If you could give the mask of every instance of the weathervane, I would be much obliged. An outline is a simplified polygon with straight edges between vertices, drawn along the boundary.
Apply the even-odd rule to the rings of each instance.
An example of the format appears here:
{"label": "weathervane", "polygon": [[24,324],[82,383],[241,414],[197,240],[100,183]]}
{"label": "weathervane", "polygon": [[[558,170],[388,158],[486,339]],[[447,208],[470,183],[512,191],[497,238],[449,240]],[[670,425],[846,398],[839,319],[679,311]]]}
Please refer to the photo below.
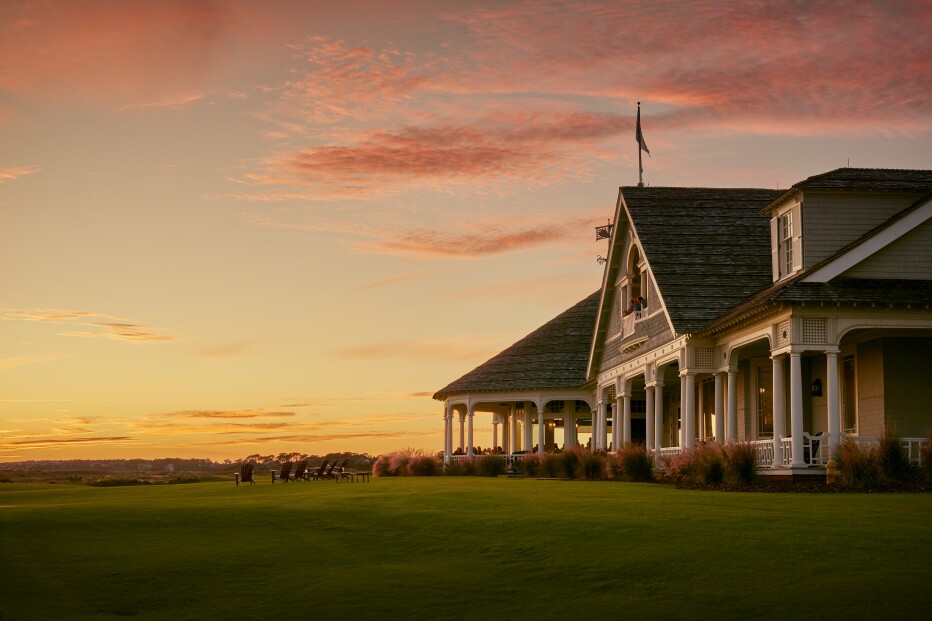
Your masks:
{"label": "weathervane", "polygon": [[[596,240],[598,241],[602,239],[610,239],[612,234],[613,224],[607,219],[607,224],[602,226],[595,227],[596,233]],[[601,265],[605,264],[608,259],[599,255],[597,257],[597,262]]]}

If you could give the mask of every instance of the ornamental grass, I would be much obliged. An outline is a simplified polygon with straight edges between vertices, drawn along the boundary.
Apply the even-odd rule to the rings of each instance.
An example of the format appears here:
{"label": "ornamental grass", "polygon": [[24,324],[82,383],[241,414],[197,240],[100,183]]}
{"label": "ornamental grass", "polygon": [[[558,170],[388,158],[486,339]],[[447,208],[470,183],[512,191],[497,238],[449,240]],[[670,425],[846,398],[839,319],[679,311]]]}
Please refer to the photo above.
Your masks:
{"label": "ornamental grass", "polygon": [[648,453],[644,444],[629,444],[620,449],[617,453],[608,460],[608,468],[613,478],[620,480],[638,482],[652,482],[655,478],[653,456]]}

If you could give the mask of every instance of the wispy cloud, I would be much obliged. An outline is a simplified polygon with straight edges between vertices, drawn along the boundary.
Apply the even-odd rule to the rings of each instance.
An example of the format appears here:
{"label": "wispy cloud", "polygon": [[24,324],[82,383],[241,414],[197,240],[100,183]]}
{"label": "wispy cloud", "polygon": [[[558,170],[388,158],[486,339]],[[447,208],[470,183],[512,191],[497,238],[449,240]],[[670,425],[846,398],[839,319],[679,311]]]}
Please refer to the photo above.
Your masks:
{"label": "wispy cloud", "polygon": [[192,94],[173,96],[163,100],[148,102],[130,104],[123,107],[122,110],[166,109],[178,110],[193,102],[203,100],[207,94],[200,93]]}
{"label": "wispy cloud", "polygon": [[409,273],[356,286],[352,290],[360,291],[364,291],[397,285],[398,284],[411,281],[420,278],[424,276],[424,272],[416,272],[412,273]]}
{"label": "wispy cloud", "polygon": [[[63,336],[101,338],[137,343],[163,342],[178,340],[176,336],[158,333],[143,325],[127,322],[119,318],[87,311],[51,309],[34,309],[28,310],[6,309],[0,317],[9,320],[19,320],[58,324],[63,324],[91,328],[90,330],[71,331],[59,333]],[[111,320],[113,321],[87,321],[94,318]]]}
{"label": "wispy cloud", "polygon": [[26,166],[21,166],[4,168],[0,168],[0,184],[2,184],[12,180],[35,173],[42,169],[37,165],[28,165]]}
{"label": "wispy cloud", "polygon": [[413,231],[400,234],[397,238],[381,241],[359,243],[356,247],[366,252],[392,254],[406,254],[436,256],[459,258],[473,258],[523,250],[560,241],[577,239],[580,227],[590,225],[592,220],[587,219],[563,222],[547,223],[521,228],[502,229],[499,225],[479,228],[471,224],[472,231],[463,232],[461,228],[456,233],[434,230]]}
{"label": "wispy cloud", "polygon": [[0,450],[11,447],[24,448],[46,448],[65,445],[74,445],[78,444],[87,445],[102,444],[123,443],[135,439],[129,436],[113,436],[109,437],[62,438],[52,438],[29,440],[22,440],[10,442],[6,445],[0,444]]}
{"label": "wispy cloud", "polygon": [[292,411],[275,411],[256,409],[246,409],[244,410],[223,411],[217,410],[192,410],[149,415],[150,419],[176,418],[197,419],[248,419],[268,417],[275,418],[287,418],[296,416],[296,413]]}

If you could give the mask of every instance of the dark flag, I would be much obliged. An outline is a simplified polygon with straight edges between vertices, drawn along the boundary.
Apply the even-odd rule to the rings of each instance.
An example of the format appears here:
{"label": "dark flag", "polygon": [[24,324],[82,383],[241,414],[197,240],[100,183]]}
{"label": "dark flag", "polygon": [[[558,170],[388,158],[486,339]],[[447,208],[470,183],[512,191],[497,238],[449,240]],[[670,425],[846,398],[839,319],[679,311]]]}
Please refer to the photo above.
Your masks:
{"label": "dark flag", "polygon": [[640,115],[640,104],[638,104],[637,118],[636,127],[636,141],[638,142],[640,149],[646,152],[650,155],[650,152],[647,146],[643,136],[641,128]]}

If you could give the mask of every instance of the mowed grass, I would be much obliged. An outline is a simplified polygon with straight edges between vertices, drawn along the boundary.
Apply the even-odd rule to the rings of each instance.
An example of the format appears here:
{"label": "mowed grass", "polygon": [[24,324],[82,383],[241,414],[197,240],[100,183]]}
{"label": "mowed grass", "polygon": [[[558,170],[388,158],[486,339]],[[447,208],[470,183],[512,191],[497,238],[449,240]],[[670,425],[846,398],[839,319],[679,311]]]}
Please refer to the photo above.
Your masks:
{"label": "mowed grass", "polygon": [[314,482],[238,487],[231,483],[110,488],[63,485],[0,484],[0,619],[339,619],[500,618],[523,619],[593,619],[642,616],[657,619],[859,619],[926,618],[931,606],[932,494],[770,494],[687,491],[659,485],[455,477],[376,479],[366,485]]}

